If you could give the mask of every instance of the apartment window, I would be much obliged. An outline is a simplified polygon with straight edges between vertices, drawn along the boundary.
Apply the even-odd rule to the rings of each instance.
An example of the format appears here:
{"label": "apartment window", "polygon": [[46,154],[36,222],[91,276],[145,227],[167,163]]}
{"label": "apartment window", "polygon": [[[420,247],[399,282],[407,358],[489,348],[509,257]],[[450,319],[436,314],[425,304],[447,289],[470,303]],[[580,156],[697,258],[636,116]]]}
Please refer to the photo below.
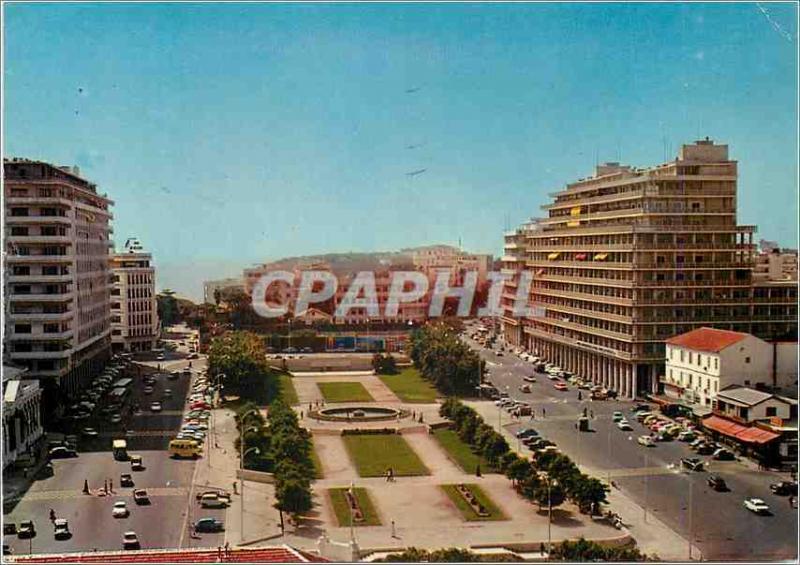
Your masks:
{"label": "apartment window", "polygon": [[719,360],[718,358],[714,358],[714,368],[717,369],[718,369],[719,364]]}
{"label": "apartment window", "polygon": [[26,276],[30,275],[30,267],[28,266],[14,266],[12,271],[13,275],[18,276]]}
{"label": "apartment window", "polygon": [[25,189],[12,189],[11,192],[11,196],[14,197],[26,197],[28,193],[29,192]]}
{"label": "apartment window", "polygon": [[14,294],[29,294],[31,293],[31,289],[30,285],[17,285],[15,286],[14,287]]}
{"label": "apartment window", "polygon": [[17,352],[32,352],[32,344],[30,343],[17,343],[15,344],[14,345],[14,351]]}
{"label": "apartment window", "polygon": [[42,269],[42,275],[54,276],[59,274],[59,270],[58,266],[43,266]]}
{"label": "apartment window", "polygon": [[11,235],[14,236],[26,236],[30,233],[28,227],[12,227],[11,230]]}
{"label": "apartment window", "polygon": [[28,208],[22,207],[18,207],[16,208],[11,208],[11,216],[14,217],[24,217],[29,215],[29,213]]}
{"label": "apartment window", "polygon": [[689,364],[692,364],[694,361],[694,354],[691,352],[689,352]]}
{"label": "apartment window", "polygon": [[40,211],[40,216],[46,216],[48,217],[57,215],[57,211],[56,208],[51,208],[47,207],[49,208],[41,208]]}
{"label": "apartment window", "polygon": [[682,349],[680,352],[680,361],[683,362],[684,362],[684,353],[685,353]]}
{"label": "apartment window", "polygon": [[769,417],[773,417],[777,416],[777,408],[773,406],[774,407],[766,407],[766,416]]}
{"label": "apartment window", "polygon": [[747,408],[740,408],[739,411],[740,414],[739,414],[741,418],[746,420],[748,419],[749,411]]}
{"label": "apartment window", "polygon": [[688,386],[691,387],[693,383],[693,376],[690,372],[688,375]]}
{"label": "apartment window", "polygon": [[749,357],[745,357],[745,363],[748,364],[750,363],[750,359],[752,358]]}
{"label": "apartment window", "polygon": [[59,235],[58,230],[58,228],[54,226],[43,226],[41,229],[41,235],[46,236],[54,236]]}
{"label": "apartment window", "polygon": [[55,323],[47,323],[43,325],[43,329],[44,333],[59,333],[60,329],[60,328],[59,324]]}
{"label": "apartment window", "polygon": [[48,198],[53,196],[52,191],[51,189],[47,188],[40,188],[38,192],[40,197],[44,198]]}
{"label": "apartment window", "polygon": [[698,354],[698,366],[702,366],[702,355]]}
{"label": "apartment window", "polygon": [[32,326],[29,324],[15,324],[14,329],[15,333],[20,334],[30,334],[32,330]]}

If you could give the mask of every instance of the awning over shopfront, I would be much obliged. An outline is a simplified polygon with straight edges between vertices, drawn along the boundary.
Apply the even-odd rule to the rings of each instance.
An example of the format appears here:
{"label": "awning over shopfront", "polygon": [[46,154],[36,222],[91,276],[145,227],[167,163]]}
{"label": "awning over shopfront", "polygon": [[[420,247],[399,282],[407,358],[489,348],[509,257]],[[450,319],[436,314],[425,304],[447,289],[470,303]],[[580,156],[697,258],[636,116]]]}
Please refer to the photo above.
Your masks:
{"label": "awning over shopfront", "polygon": [[561,253],[559,252],[553,252],[548,255],[548,259],[550,260],[554,260],[558,258],[559,257]]}
{"label": "awning over shopfront", "polygon": [[594,260],[603,260],[607,259],[608,255],[608,253],[599,253],[595,255],[594,256]]}
{"label": "awning over shopfront", "polygon": [[580,253],[575,256],[576,260],[586,260],[587,258],[587,254],[584,253]]}
{"label": "awning over shopfront", "polygon": [[711,416],[703,419],[703,426],[706,428],[745,443],[764,444],[777,439],[779,435],[760,428],[744,426],[717,416]]}
{"label": "awning over shopfront", "polygon": [[545,269],[540,269],[536,271],[536,276],[540,276],[545,273]]}

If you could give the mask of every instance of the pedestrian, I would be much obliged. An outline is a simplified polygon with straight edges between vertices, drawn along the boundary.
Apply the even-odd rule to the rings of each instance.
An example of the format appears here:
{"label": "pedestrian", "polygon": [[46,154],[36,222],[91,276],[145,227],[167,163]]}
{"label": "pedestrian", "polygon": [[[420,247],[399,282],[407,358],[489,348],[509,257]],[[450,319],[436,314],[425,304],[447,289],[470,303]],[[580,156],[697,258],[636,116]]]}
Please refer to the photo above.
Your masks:
{"label": "pedestrian", "polygon": [[540,554],[542,557],[545,553],[545,547],[543,542],[541,542],[540,545]]}
{"label": "pedestrian", "polygon": [[390,482],[390,472],[388,468],[386,471],[386,482]]}
{"label": "pedestrian", "polygon": [[235,480],[233,483],[233,490],[234,494],[238,494],[237,489],[237,483]]}
{"label": "pedestrian", "polygon": [[51,523],[52,522],[54,522],[56,518],[56,514],[54,509],[51,508],[49,511],[49,515]]}
{"label": "pedestrian", "polygon": [[542,411],[542,417],[545,418],[546,418],[546,410],[543,406]]}
{"label": "pedestrian", "polygon": [[88,481],[89,480],[85,479],[83,489],[83,493],[85,494],[89,494],[90,492],[89,488]]}
{"label": "pedestrian", "polygon": [[230,546],[229,542],[226,541],[225,546],[225,558],[228,559],[230,558]]}
{"label": "pedestrian", "polygon": [[590,414],[591,419],[595,419],[594,418],[593,410],[590,410],[589,414]]}
{"label": "pedestrian", "polygon": [[391,522],[391,526],[392,538],[396,538],[397,537],[396,535],[395,522],[393,519]]}
{"label": "pedestrian", "polygon": [[113,480],[111,479],[109,479],[109,488],[110,492],[114,493],[113,488]]}
{"label": "pedestrian", "polygon": [[107,479],[104,479],[104,484],[103,491],[107,496],[108,492],[108,483]]}
{"label": "pedestrian", "polygon": [[481,477],[481,471],[480,464],[477,464],[476,467],[476,477]]}
{"label": "pedestrian", "polygon": [[218,546],[218,561],[222,561],[223,557],[222,550],[222,546]]}
{"label": "pedestrian", "polygon": [[300,414],[300,419],[302,420],[304,416],[303,417],[303,412],[301,409]]}

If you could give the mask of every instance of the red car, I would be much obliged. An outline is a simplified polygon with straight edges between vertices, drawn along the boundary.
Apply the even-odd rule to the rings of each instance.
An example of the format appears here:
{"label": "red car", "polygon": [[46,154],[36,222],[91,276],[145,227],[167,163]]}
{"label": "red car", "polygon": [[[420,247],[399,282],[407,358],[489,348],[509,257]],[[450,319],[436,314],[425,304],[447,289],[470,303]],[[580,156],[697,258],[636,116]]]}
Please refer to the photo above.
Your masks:
{"label": "red car", "polygon": [[557,390],[562,391],[567,391],[568,389],[567,385],[562,382],[558,382],[554,384],[554,388]]}
{"label": "red car", "polygon": [[198,401],[200,402],[195,402],[190,405],[190,408],[194,410],[195,409],[209,409],[211,408],[209,404],[204,401]]}

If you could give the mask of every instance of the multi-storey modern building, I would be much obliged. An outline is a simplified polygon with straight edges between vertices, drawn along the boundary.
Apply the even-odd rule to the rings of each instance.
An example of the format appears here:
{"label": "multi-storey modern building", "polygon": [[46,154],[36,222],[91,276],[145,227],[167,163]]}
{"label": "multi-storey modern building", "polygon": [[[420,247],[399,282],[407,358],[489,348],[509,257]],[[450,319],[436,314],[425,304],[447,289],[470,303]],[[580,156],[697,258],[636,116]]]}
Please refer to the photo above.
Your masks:
{"label": "multi-storey modern building", "polygon": [[30,462],[35,460],[35,447],[43,438],[41,403],[42,391],[37,380],[26,379],[26,370],[8,366],[3,366],[2,382],[3,404],[2,451],[3,470],[27,454]]}
{"label": "multi-storey modern building", "polygon": [[501,273],[509,278],[504,285],[500,302],[502,311],[501,318],[504,330],[504,338],[508,343],[518,346],[524,345],[526,341],[523,331],[523,320],[514,314],[514,307],[519,286],[521,272],[526,269],[527,243],[527,237],[541,228],[538,219],[532,219],[517,229],[504,233],[504,254],[501,258]]}
{"label": "multi-storey modern building", "polygon": [[239,290],[245,293],[245,286],[243,280],[240,278],[228,278],[224,279],[207,281],[204,282],[204,304],[217,304],[220,293],[227,291]]}
{"label": "multi-storey modern building", "polygon": [[492,268],[492,255],[467,253],[456,247],[445,245],[432,245],[411,250],[412,263],[417,269],[427,273],[433,273],[440,270],[449,270],[452,274],[451,280],[453,285],[461,285],[463,281],[463,275],[468,271],[477,271],[477,282],[479,286],[487,281],[487,272]]}
{"label": "multi-storey modern building", "polygon": [[754,279],[760,281],[770,280],[775,281],[785,280],[794,281],[798,281],[798,254],[796,250],[784,250],[776,249],[767,252],[763,251],[756,255],[756,264],[754,274]]}
{"label": "multi-storey modern building", "polygon": [[[603,384],[628,397],[657,390],[664,373],[665,339],[703,326],[750,333],[765,340],[797,340],[797,289],[794,283],[752,280],[755,263],[754,226],[740,226],[736,222],[737,162],[728,158],[728,147],[707,139],[683,146],[677,159],[645,170],[613,163],[598,166],[593,177],[582,179],[553,194],[554,201],[543,207],[550,215],[539,222],[540,229],[525,236],[526,268],[535,271],[529,300],[538,314],[523,320],[522,345],[569,370]],[[513,336],[515,325],[504,319],[504,332]]]}
{"label": "multi-storey modern building", "polygon": [[109,264],[111,200],[98,192],[94,184],[82,178],[77,170],[36,161],[13,159],[4,161],[4,180],[8,310],[7,356],[10,362],[28,368],[28,376],[42,381],[45,405],[51,407],[55,399],[62,401],[74,395],[107,360],[110,350]]}
{"label": "multi-storey modern building", "polygon": [[111,262],[113,281],[111,293],[111,310],[112,346],[114,350],[130,352],[147,351],[155,348],[160,334],[160,325],[158,316],[155,286],[155,272],[151,254],[144,252],[139,241],[133,238],[126,242],[124,252],[112,255]]}

